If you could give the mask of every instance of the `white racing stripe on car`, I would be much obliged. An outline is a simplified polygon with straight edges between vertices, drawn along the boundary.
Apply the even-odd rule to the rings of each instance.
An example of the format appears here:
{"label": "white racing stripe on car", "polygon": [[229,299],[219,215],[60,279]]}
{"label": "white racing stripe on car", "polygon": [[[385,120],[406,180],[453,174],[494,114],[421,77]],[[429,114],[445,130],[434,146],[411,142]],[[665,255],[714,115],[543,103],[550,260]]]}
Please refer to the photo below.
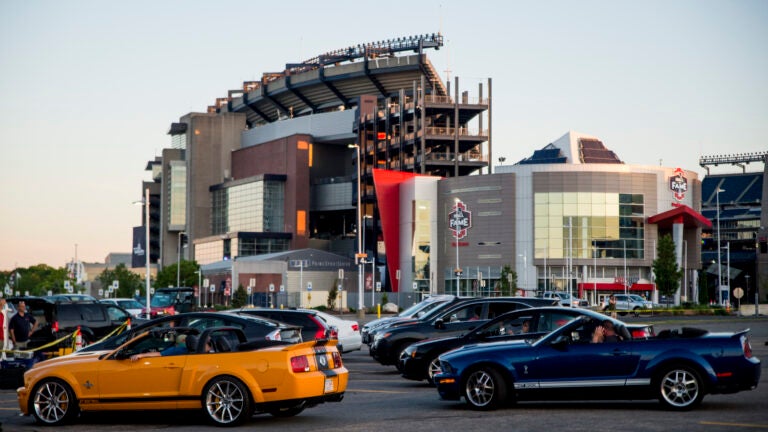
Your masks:
{"label": "white racing stripe on car", "polygon": [[644,378],[639,379],[631,379],[627,380],[623,379],[603,380],[590,380],[568,381],[529,382],[516,382],[514,387],[521,390],[534,388],[537,389],[574,388],[589,387],[607,387],[634,386],[639,386],[650,385],[650,379]]}

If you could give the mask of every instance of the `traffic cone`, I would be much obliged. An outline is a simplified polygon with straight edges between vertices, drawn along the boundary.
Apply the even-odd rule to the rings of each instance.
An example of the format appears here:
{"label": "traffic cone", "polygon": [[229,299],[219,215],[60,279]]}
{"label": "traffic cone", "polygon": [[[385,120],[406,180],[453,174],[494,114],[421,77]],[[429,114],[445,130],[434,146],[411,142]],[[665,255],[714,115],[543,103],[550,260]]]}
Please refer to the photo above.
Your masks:
{"label": "traffic cone", "polygon": [[78,351],[83,347],[82,339],[82,335],[80,326],[78,326],[76,336],[75,350]]}

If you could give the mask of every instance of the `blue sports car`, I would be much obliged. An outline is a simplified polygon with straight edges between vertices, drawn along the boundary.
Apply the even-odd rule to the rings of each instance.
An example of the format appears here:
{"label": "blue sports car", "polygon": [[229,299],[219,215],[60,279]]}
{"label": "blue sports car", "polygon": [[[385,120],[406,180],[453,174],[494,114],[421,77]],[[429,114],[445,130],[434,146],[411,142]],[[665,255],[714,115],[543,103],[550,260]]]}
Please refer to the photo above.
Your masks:
{"label": "blue sports car", "polygon": [[534,400],[556,400],[657,399],[668,408],[675,410],[688,410],[700,404],[706,394],[729,393],[755,389],[759,381],[761,369],[759,358],[753,357],[747,330],[731,333],[712,333],[698,329],[666,330],[651,338],[596,341],[603,332],[602,322],[589,317],[578,317],[541,339],[531,342],[526,340],[467,345],[439,356],[441,372],[435,375],[435,381],[440,397],[446,400],[464,400],[472,408],[480,410],[495,409],[515,401]]}

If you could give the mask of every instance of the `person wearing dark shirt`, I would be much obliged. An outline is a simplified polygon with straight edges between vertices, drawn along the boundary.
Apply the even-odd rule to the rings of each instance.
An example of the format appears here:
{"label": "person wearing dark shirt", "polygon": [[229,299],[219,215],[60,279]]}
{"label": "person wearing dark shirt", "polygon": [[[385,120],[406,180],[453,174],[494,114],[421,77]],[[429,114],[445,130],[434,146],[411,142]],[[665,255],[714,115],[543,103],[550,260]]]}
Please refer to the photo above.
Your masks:
{"label": "person wearing dark shirt", "polygon": [[37,321],[32,315],[27,313],[25,302],[21,301],[18,305],[18,312],[10,319],[9,326],[9,333],[16,349],[26,349],[31,335],[37,329]]}

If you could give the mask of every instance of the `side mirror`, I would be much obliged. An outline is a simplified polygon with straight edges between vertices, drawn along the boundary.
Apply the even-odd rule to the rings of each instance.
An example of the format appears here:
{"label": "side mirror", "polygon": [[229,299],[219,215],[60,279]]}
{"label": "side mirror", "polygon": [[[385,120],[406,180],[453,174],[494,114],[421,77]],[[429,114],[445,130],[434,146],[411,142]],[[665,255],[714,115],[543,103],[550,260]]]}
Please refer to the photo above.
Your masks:
{"label": "side mirror", "polygon": [[434,324],[435,329],[443,329],[445,328],[445,324],[443,320],[444,319],[437,319],[435,322],[435,326]]}

